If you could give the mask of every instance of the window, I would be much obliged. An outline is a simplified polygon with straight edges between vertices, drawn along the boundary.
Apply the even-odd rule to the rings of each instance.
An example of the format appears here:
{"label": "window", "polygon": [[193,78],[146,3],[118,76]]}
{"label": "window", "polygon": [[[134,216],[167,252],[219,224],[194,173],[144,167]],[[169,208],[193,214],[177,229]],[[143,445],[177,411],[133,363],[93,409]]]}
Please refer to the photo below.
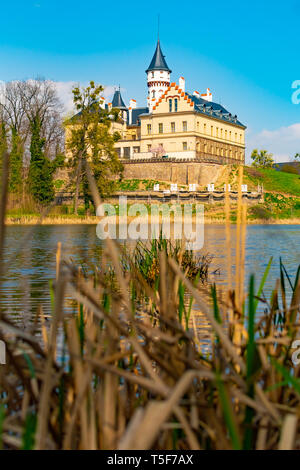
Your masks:
{"label": "window", "polygon": [[183,121],[182,125],[183,123],[183,132],[186,132],[187,130],[187,121]]}
{"label": "window", "polygon": [[119,158],[121,153],[120,151],[121,149],[120,148],[116,148],[116,152],[118,156]]}
{"label": "window", "polygon": [[140,147],[138,146],[134,146],[133,149],[133,153],[139,153],[140,151]]}
{"label": "window", "polygon": [[197,130],[199,133],[199,122],[197,122]]}
{"label": "window", "polygon": [[154,100],[155,96],[155,90],[153,90],[152,93],[152,97]]}
{"label": "window", "polygon": [[176,113],[178,109],[178,100],[176,97],[174,100],[175,110]]}
{"label": "window", "polygon": [[235,133],[235,141],[237,141],[237,133]]}
{"label": "window", "polygon": [[204,124],[204,133],[206,133],[206,124]]}
{"label": "window", "polygon": [[169,112],[172,112],[172,99],[169,99]]}
{"label": "window", "polygon": [[154,72],[151,73],[152,78],[154,78]]}
{"label": "window", "polygon": [[175,131],[175,122],[171,122],[171,132],[174,133]]}
{"label": "window", "polygon": [[149,144],[147,145],[148,151],[149,153],[151,150],[151,144]]}
{"label": "window", "polygon": [[240,143],[242,143],[242,134],[240,134]]}
{"label": "window", "polygon": [[124,147],[124,158],[130,158],[130,147]]}
{"label": "window", "polygon": [[225,130],[225,138],[227,141],[227,130]]}
{"label": "window", "polygon": [[232,132],[230,130],[229,135],[229,140],[231,140],[232,136]]}
{"label": "window", "polygon": [[151,124],[147,124],[147,134],[150,135],[151,134],[151,130],[152,130]]}
{"label": "window", "polygon": [[159,132],[160,134],[163,133],[163,123],[159,123]]}
{"label": "window", "polygon": [[213,126],[211,126],[211,136],[213,136]]}
{"label": "window", "polygon": [[183,142],[183,149],[184,151],[187,150],[187,142]]}

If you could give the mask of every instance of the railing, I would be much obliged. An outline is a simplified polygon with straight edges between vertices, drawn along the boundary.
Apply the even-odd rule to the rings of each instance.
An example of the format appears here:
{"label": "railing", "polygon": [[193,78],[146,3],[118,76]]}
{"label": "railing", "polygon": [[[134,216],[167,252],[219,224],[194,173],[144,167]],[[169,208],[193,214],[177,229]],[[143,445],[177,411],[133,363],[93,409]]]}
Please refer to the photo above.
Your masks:
{"label": "railing", "polygon": [[[109,196],[107,200],[117,200],[121,196],[126,196],[129,201],[147,201],[149,204],[152,201],[156,201],[165,202],[177,200],[183,202],[181,203],[194,201],[193,202],[199,201],[210,203],[225,201],[225,191],[219,191],[210,192],[206,191],[198,191],[194,192],[182,191],[174,192],[167,194],[162,191],[156,192],[152,191],[142,192],[129,192],[123,191],[121,192],[117,192]],[[255,192],[249,192],[245,193],[242,193],[242,199],[245,201],[256,203],[263,200],[263,193]],[[56,204],[60,205],[69,202],[74,198],[74,194],[65,192],[56,195]],[[235,191],[230,191],[229,196],[231,201],[238,201],[238,193]],[[80,200],[84,197],[80,194]]]}
{"label": "railing", "polygon": [[[218,164],[222,165],[231,164],[244,164],[244,159],[238,159],[227,157],[212,155],[208,153],[198,152],[194,152],[195,157],[191,157],[191,151],[184,152],[170,152],[170,154],[177,154],[176,156],[154,157],[151,152],[140,152],[132,155],[131,158],[122,158],[121,160],[125,163],[137,163],[170,162],[197,162]],[[186,157],[184,156],[185,154],[190,156]]]}

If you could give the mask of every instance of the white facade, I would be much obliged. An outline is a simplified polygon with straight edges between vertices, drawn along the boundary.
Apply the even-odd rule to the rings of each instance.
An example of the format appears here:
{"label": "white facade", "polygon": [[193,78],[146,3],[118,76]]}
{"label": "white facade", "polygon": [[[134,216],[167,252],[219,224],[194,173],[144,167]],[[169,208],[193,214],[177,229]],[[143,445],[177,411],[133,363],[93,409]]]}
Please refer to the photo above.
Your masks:
{"label": "white facade", "polygon": [[170,85],[170,72],[163,70],[155,70],[147,72],[147,79],[148,91],[147,104],[149,108],[150,112],[151,112],[154,105],[156,101],[160,98]]}

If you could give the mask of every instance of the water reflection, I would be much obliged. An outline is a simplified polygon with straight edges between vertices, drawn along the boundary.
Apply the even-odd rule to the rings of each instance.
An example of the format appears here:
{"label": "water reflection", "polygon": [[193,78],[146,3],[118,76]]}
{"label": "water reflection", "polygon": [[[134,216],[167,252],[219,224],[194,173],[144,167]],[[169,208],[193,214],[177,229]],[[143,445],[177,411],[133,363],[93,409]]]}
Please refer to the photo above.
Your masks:
{"label": "water reflection", "polygon": [[[48,283],[55,278],[55,259],[57,243],[61,241],[63,255],[90,268],[94,264],[99,264],[101,257],[102,241],[97,238],[95,225],[50,225],[33,227],[27,226],[8,226],[5,253],[6,266],[1,295],[1,302],[8,314],[26,326],[36,313],[38,305],[42,303],[45,314],[51,314],[50,288]],[[274,258],[265,292],[268,298],[279,274],[279,258],[281,257],[289,273],[294,276],[300,260],[300,226],[294,225],[261,226],[256,225],[247,227],[245,268],[247,284],[250,273],[255,273],[258,284],[271,256]],[[215,276],[215,281],[225,287],[228,277],[225,228],[220,225],[206,225],[205,230],[205,243],[202,252],[214,255],[212,270],[220,268],[220,275]],[[234,273],[235,248],[235,226],[231,230],[231,255]],[[17,256],[19,246],[32,230],[29,242],[24,250]],[[72,304],[68,301],[65,307],[66,313],[72,313]]]}

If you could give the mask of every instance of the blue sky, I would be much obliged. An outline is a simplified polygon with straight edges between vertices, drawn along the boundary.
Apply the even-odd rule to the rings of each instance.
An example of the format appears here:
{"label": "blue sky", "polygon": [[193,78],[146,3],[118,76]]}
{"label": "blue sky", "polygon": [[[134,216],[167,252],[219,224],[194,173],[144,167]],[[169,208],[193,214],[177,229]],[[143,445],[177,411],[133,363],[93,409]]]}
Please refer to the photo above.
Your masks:
{"label": "blue sky", "polygon": [[[168,64],[173,71],[172,80],[176,82],[181,74],[185,77],[187,90],[191,92],[195,90],[203,91],[208,87],[212,89],[214,101],[220,102],[248,126],[247,137],[248,154],[255,146],[272,151],[278,161],[287,159],[300,151],[300,106],[292,103],[292,82],[300,80],[299,41],[300,0],[272,1],[266,0],[238,1],[234,0],[207,2],[176,1],[170,2],[111,2],[67,0],[17,0],[1,5],[0,32],[0,80],[26,79],[41,76],[58,82],[60,93],[65,93],[70,87],[70,82],[85,83],[92,79],[109,87],[121,85],[123,97],[127,103],[130,98],[136,98],[139,105],[144,105],[146,97],[146,69],[152,57],[157,37],[157,15],[160,14],[160,36],[162,48]],[[113,89],[108,87],[107,94]]]}

